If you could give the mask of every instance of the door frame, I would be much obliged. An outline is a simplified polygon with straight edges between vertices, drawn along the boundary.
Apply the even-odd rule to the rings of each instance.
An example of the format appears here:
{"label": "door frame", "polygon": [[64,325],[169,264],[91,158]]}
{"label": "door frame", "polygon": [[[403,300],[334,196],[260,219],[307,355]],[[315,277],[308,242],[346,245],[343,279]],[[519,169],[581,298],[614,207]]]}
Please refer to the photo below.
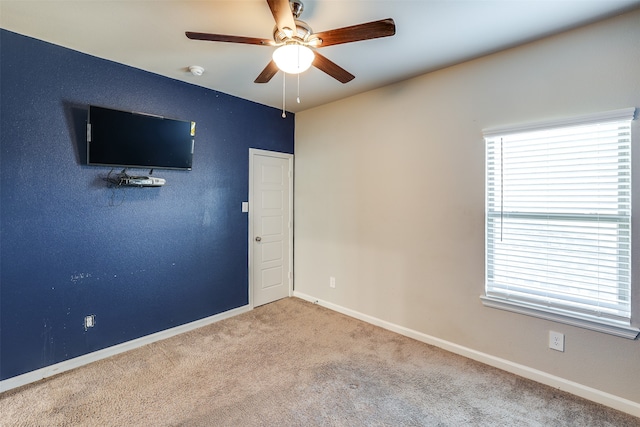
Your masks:
{"label": "door frame", "polygon": [[253,252],[254,236],[254,220],[253,213],[254,197],[253,178],[254,160],[257,156],[274,157],[288,160],[289,206],[289,211],[288,242],[289,250],[287,255],[289,263],[288,279],[289,283],[288,295],[292,297],[294,288],[293,271],[293,229],[293,204],[294,176],[293,172],[294,162],[294,155],[292,154],[265,150],[252,148],[249,148],[249,192],[248,196],[249,200],[248,223],[248,278],[249,284],[248,289],[249,295],[249,304],[250,308],[254,308],[254,295],[253,295],[255,279],[254,278]]}

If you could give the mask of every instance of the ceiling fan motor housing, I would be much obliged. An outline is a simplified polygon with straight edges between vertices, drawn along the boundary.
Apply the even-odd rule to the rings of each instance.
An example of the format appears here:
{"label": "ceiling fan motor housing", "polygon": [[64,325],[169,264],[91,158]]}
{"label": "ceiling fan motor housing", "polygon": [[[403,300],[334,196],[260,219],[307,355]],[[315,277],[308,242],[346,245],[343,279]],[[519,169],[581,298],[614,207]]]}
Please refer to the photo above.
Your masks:
{"label": "ceiling fan motor housing", "polygon": [[295,32],[290,35],[281,30],[276,26],[274,29],[273,37],[276,45],[288,44],[292,42],[305,45],[316,46],[318,39],[315,35],[314,37],[311,27],[306,22],[296,19],[295,21],[296,27]]}

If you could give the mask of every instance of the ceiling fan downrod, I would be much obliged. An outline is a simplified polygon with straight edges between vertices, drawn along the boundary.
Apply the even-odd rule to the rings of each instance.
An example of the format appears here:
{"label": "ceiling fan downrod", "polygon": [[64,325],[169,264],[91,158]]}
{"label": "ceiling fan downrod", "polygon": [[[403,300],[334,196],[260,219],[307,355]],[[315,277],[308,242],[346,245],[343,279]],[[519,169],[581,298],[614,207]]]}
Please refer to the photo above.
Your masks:
{"label": "ceiling fan downrod", "polygon": [[293,16],[297,19],[299,18],[304,9],[304,6],[302,2],[297,0],[290,0],[290,5]]}

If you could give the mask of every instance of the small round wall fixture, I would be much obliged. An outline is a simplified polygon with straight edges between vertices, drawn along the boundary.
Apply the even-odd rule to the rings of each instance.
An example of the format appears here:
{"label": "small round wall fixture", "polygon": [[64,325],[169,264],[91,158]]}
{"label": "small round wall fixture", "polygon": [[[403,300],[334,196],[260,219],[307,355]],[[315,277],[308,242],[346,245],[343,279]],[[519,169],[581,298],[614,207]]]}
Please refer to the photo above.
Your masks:
{"label": "small round wall fixture", "polygon": [[200,66],[194,65],[188,67],[189,71],[195,76],[201,76],[204,72],[204,68]]}

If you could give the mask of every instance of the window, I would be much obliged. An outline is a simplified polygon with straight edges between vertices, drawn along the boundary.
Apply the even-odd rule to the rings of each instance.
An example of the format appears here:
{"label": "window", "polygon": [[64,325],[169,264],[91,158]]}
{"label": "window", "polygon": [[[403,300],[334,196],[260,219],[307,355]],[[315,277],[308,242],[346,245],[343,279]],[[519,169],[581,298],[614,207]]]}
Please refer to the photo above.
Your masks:
{"label": "window", "polygon": [[635,110],[631,108],[601,114],[561,121],[485,131],[486,154],[486,287],[483,301],[486,305],[559,321],[635,339],[639,330],[631,327],[631,122]]}

